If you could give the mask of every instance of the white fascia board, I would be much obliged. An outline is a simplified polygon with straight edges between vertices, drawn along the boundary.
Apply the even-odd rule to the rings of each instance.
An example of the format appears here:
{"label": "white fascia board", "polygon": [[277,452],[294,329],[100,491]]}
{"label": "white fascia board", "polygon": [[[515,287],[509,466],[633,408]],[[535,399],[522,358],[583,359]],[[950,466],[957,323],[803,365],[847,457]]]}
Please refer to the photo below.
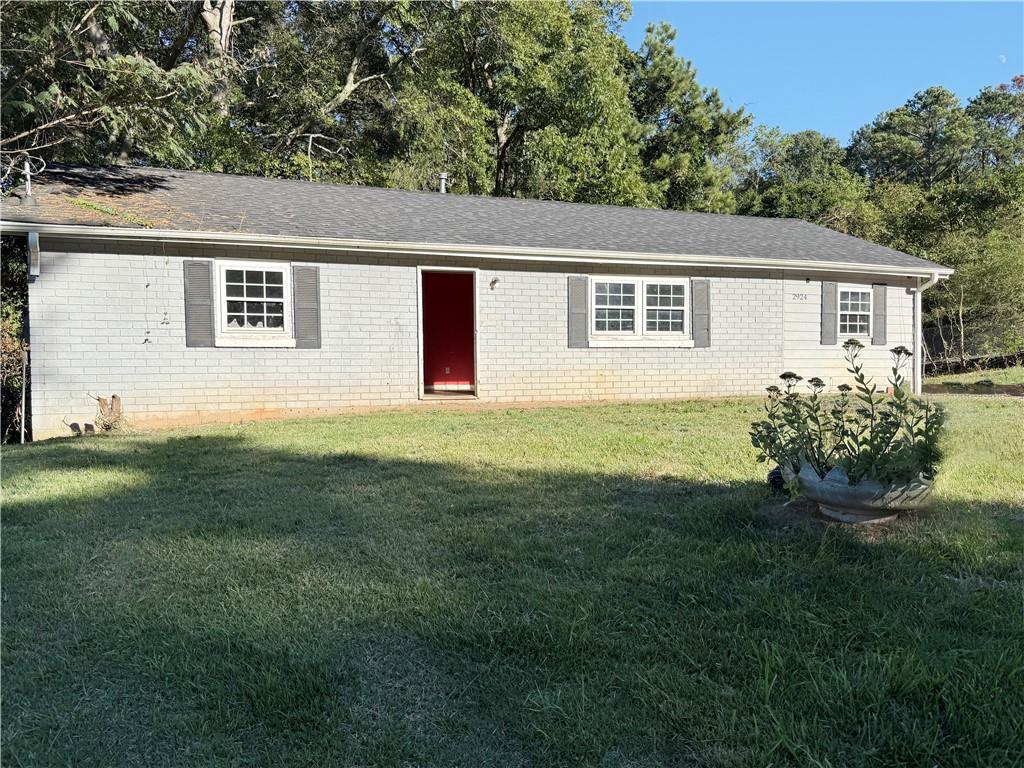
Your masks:
{"label": "white fascia board", "polygon": [[393,242],[335,238],[324,238],[225,232],[207,232],[6,221],[0,223],[0,232],[29,232],[75,239],[117,239],[186,244],[264,247],[345,251],[408,256],[459,257],[476,259],[660,266],[681,266],[740,269],[787,269],[807,271],[946,278],[954,271],[944,267],[913,267],[788,259],[738,258],[692,254],[661,254],[575,249],[548,249],[503,246]]}

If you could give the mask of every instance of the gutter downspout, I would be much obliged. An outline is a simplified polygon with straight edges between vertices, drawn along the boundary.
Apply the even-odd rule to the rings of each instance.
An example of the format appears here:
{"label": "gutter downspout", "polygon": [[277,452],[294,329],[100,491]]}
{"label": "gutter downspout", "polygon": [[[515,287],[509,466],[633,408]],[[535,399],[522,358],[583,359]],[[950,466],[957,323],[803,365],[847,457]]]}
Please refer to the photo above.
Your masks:
{"label": "gutter downspout", "polygon": [[38,231],[29,231],[27,233],[28,267],[27,278],[30,283],[40,276],[41,272],[41,258],[39,236]]}
{"label": "gutter downspout", "polygon": [[914,293],[914,337],[915,341],[914,358],[914,369],[913,390],[915,395],[921,395],[923,386],[924,346],[922,323],[922,294],[927,290],[935,286],[940,279],[940,275],[933,272],[923,284],[918,277],[918,285]]}
{"label": "gutter downspout", "polygon": [[[33,284],[41,273],[41,253],[39,231],[31,230],[26,233],[27,255],[28,259],[27,272],[27,284]],[[29,417],[27,410],[28,372],[29,364],[29,351],[22,349],[22,372],[20,442],[25,444],[25,427],[26,421]],[[31,300],[25,310],[25,329],[31,330],[31,319],[29,315],[29,308]]]}

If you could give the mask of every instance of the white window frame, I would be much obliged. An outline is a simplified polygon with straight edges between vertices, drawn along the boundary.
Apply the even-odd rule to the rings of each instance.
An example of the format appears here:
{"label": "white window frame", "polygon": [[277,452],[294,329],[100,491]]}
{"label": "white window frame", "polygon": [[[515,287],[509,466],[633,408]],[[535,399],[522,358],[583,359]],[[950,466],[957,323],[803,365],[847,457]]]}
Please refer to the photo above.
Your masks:
{"label": "white window frame", "polygon": [[[220,347],[295,347],[292,319],[294,310],[291,277],[292,266],[290,262],[273,261],[215,260],[216,277],[215,284],[215,309],[216,315],[215,330],[215,346]],[[243,270],[276,271],[283,273],[282,279],[284,312],[283,317],[283,327],[279,329],[228,328],[227,321],[226,271]],[[229,300],[236,300],[233,296]]]}
{"label": "white window frame", "polygon": [[[873,303],[874,299],[872,286],[868,285],[848,284],[839,284],[837,292],[836,323],[837,343],[841,344],[850,338],[861,339],[871,339],[873,331]],[[861,315],[865,312],[845,312],[841,310],[844,292],[866,293],[868,297],[867,320],[868,327],[867,332],[854,334],[841,332],[843,315]]]}
{"label": "white window frame", "polygon": [[[594,347],[693,347],[692,328],[692,300],[691,279],[687,277],[674,277],[599,275],[591,275],[589,289],[589,346]],[[634,309],[634,331],[596,331],[596,287],[598,282],[630,283],[634,285],[635,304]],[[684,331],[646,331],[647,296],[646,289],[647,284],[684,285]]]}

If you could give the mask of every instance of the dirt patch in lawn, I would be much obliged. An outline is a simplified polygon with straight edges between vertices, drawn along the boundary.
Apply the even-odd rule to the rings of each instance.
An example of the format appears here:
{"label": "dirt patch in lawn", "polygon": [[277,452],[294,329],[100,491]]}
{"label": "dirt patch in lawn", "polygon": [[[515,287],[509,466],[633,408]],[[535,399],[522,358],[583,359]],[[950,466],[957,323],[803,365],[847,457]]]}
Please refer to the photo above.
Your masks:
{"label": "dirt patch in lawn", "polygon": [[1024,384],[966,384],[958,382],[942,382],[940,383],[927,383],[923,385],[922,391],[927,394],[958,394],[981,395],[1003,395],[1015,397],[1024,397]]}

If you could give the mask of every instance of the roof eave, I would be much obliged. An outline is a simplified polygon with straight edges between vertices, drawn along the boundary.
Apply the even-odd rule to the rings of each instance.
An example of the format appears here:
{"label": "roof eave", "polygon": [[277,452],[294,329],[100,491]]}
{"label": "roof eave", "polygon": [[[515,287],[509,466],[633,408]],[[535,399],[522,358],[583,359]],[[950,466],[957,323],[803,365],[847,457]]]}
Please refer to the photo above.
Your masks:
{"label": "roof eave", "polygon": [[418,243],[258,234],[241,232],[212,232],[9,221],[0,221],[0,231],[13,233],[34,232],[45,235],[87,240],[114,239],[204,245],[246,246],[345,251],[410,256],[441,256],[501,260],[633,265],[715,267],[738,269],[796,269],[807,271],[946,278],[954,272],[950,268],[924,263],[920,266],[872,264],[766,258],[741,258],[695,254],[665,254],[575,249],[555,249],[438,243]]}

